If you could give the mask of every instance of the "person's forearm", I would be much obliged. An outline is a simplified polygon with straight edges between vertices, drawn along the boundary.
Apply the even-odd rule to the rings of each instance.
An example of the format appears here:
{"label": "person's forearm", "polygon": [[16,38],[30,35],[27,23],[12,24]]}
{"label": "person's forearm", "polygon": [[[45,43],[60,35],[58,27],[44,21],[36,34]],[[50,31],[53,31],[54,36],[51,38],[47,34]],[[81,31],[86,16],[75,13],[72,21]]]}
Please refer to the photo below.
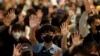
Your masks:
{"label": "person's forearm", "polygon": [[69,54],[71,54],[75,46],[73,44],[69,49]]}
{"label": "person's forearm", "polygon": [[62,40],[61,41],[61,48],[62,48],[64,52],[68,49],[67,44],[67,38],[66,37],[68,36],[63,36]]}
{"label": "person's forearm", "polygon": [[30,32],[30,40],[31,44],[35,46],[37,43],[37,41],[35,35],[35,29],[31,29]]}

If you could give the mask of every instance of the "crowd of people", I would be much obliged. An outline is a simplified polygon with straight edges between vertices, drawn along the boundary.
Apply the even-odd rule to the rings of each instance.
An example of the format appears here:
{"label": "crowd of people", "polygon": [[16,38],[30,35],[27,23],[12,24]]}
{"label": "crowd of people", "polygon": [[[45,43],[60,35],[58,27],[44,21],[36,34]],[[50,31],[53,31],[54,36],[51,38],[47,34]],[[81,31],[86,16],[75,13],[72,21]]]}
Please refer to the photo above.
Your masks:
{"label": "crowd of people", "polygon": [[100,1],[98,0],[0,0],[0,56],[100,56]]}

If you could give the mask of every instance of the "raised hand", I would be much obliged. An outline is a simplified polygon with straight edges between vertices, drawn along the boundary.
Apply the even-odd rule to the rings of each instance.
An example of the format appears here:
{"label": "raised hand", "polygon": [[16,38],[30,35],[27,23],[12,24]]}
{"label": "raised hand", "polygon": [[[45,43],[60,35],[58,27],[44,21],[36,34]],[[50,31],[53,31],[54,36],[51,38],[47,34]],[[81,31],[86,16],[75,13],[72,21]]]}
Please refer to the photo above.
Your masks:
{"label": "raised hand", "polygon": [[76,32],[71,36],[72,38],[72,44],[73,46],[77,46],[83,43],[83,39],[80,38],[80,34],[77,32]]}
{"label": "raised hand", "polygon": [[31,42],[33,46],[37,46],[36,45],[38,41],[36,40],[35,33],[36,30],[38,25],[40,24],[40,21],[38,17],[36,16],[38,15],[34,15],[34,14],[30,16],[29,19],[30,32],[30,42]]}
{"label": "raised hand", "polygon": [[88,0],[83,0],[85,7],[87,13],[90,13],[91,12],[90,5]]}
{"label": "raised hand", "polygon": [[21,56],[22,51],[21,48],[22,50],[22,45],[21,44],[17,44],[16,47],[14,44],[13,56]]}
{"label": "raised hand", "polygon": [[10,10],[10,12],[8,12],[8,14],[4,17],[3,21],[6,26],[9,26],[11,23],[15,18],[16,17],[15,12],[14,10]]}
{"label": "raised hand", "polygon": [[61,33],[63,37],[61,41],[61,47],[63,51],[66,51],[68,49],[67,44],[67,38],[69,31],[69,27],[67,21],[65,22],[61,25]]}
{"label": "raised hand", "polygon": [[7,14],[3,20],[3,22],[5,26],[10,26],[10,25],[12,21],[12,20],[7,17],[9,17],[9,13],[8,16]]}
{"label": "raised hand", "polygon": [[65,22],[61,25],[60,29],[61,27],[61,33],[63,36],[67,36],[67,35],[69,32],[69,27],[67,22]]}
{"label": "raised hand", "polygon": [[41,20],[43,15],[42,10],[40,8],[36,13],[38,18]]}
{"label": "raised hand", "polygon": [[29,24],[31,28],[33,28],[39,25],[40,23],[40,21],[38,17],[36,16],[38,15],[31,15],[29,18]]}
{"label": "raised hand", "polygon": [[8,11],[8,18],[12,20],[14,20],[16,17],[15,12],[16,11],[12,9],[12,11],[11,9],[9,13]]}

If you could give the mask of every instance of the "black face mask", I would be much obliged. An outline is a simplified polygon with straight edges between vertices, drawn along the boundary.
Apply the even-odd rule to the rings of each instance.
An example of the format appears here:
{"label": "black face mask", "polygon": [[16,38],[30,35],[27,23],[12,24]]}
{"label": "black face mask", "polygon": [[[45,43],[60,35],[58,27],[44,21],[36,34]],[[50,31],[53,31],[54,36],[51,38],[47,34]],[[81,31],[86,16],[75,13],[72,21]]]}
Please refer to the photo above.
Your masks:
{"label": "black face mask", "polygon": [[51,42],[53,37],[49,35],[45,35],[47,36],[43,37],[43,39],[46,43],[50,43]]}
{"label": "black face mask", "polygon": [[100,25],[98,25],[97,27],[96,25],[96,30],[99,31],[100,31]]}

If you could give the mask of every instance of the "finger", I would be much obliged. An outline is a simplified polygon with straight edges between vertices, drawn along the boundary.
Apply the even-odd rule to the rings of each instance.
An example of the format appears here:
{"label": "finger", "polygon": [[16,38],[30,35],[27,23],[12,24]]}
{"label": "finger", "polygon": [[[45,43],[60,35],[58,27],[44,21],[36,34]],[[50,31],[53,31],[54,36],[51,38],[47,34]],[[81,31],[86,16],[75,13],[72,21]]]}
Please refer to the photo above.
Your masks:
{"label": "finger", "polygon": [[12,10],[10,10],[9,12],[11,15],[12,11]]}
{"label": "finger", "polygon": [[68,28],[67,23],[66,21],[65,23],[65,27]]}
{"label": "finger", "polygon": [[16,46],[17,50],[18,49],[22,46],[21,45],[19,42]]}
{"label": "finger", "polygon": [[66,28],[66,23],[64,21],[64,28]]}
{"label": "finger", "polygon": [[22,50],[23,46],[22,45],[18,48],[19,52]]}
{"label": "finger", "polygon": [[78,31],[76,31],[75,34],[78,39],[79,33],[78,35]]}
{"label": "finger", "polygon": [[77,30],[77,35],[79,38],[80,40],[80,34]]}
{"label": "finger", "polygon": [[76,36],[76,32],[73,33],[73,38],[77,37]]}
{"label": "finger", "polygon": [[61,28],[62,29],[63,29],[64,23],[62,23]]}
{"label": "finger", "polygon": [[60,27],[62,33],[62,24]]}
{"label": "finger", "polygon": [[74,42],[74,37],[75,36],[71,35],[72,39],[72,42]]}
{"label": "finger", "polygon": [[8,12],[6,16],[6,18],[8,18],[10,13]]}

